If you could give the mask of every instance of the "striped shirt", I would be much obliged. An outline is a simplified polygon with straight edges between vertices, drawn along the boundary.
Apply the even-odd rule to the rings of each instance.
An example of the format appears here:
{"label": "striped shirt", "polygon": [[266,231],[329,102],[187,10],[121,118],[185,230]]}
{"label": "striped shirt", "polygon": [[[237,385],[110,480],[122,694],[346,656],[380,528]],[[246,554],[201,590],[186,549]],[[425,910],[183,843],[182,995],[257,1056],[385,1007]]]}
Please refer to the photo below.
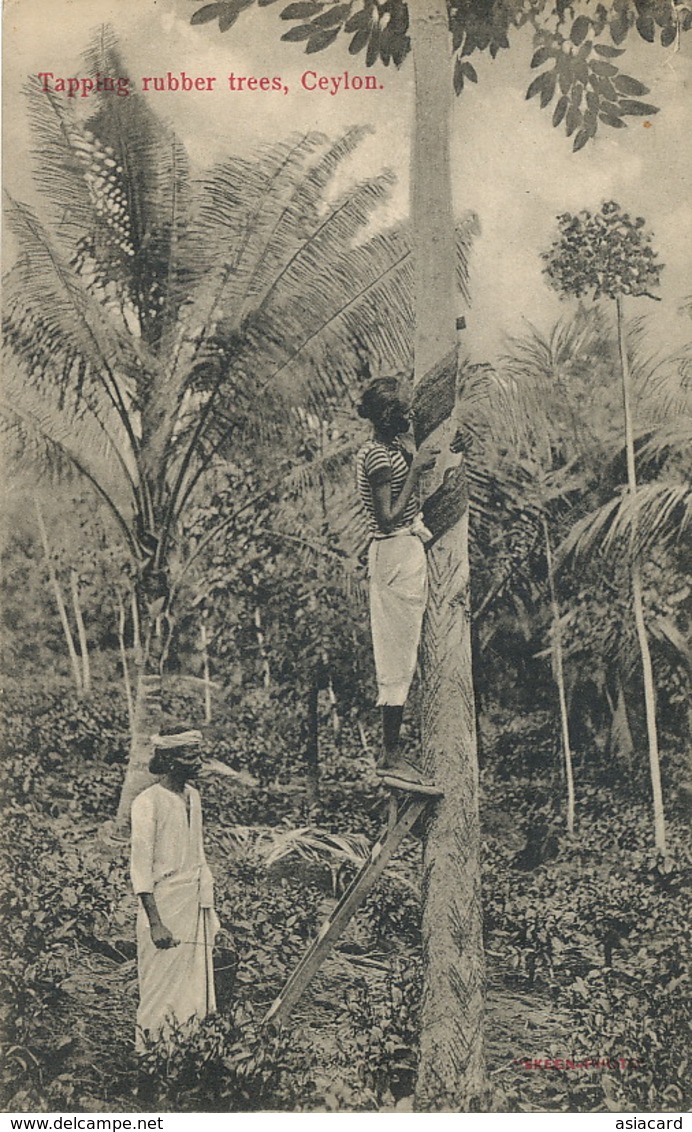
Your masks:
{"label": "striped shirt", "polygon": [[385,532],[380,529],[376,520],[371,483],[371,477],[376,476],[380,482],[389,480],[391,487],[391,504],[395,505],[409,472],[409,465],[402,452],[400,445],[395,442],[389,445],[376,441],[370,441],[358,450],[356,461],[357,486],[366,514],[370,534],[376,536],[401,530],[410,526],[418,513],[419,505],[415,491],[412,495],[400,520],[390,532]]}

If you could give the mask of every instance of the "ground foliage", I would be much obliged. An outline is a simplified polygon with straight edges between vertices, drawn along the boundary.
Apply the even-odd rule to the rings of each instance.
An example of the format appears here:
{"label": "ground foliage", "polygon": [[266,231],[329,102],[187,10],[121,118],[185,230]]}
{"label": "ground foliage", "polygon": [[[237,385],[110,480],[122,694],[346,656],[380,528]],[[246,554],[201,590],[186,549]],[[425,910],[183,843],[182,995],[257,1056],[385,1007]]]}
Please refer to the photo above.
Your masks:
{"label": "ground foliage", "polygon": [[[133,1051],[136,976],[133,900],[128,891],[126,845],[104,841],[103,822],[113,815],[124,758],[126,716],[110,693],[85,704],[62,692],[12,686],[7,698],[3,922],[3,1107],[21,1111],[136,1109],[170,1111],[383,1111],[409,1108],[415,1074],[420,968],[418,842],[414,836],[365,904],[297,1007],[291,1028],[277,1034],[260,1028],[263,1015],[357,865],[361,844],[373,839],[385,815],[367,758],[350,737],[325,745],[321,801],[308,805],[300,779],[281,783],[285,764],[265,738],[265,782],[248,785],[224,777],[204,780],[208,848],[223,928],[217,947],[219,1011],[196,1031],[150,1047],[138,1066]],[[668,771],[673,854],[664,867],[649,848],[648,802],[639,783],[596,755],[577,763],[577,830],[573,841],[563,836],[559,760],[545,713],[523,721],[501,709],[482,726],[485,742],[483,779],[485,932],[489,966],[488,1059],[497,1110],[677,1110],[684,1104],[686,989],[683,946],[685,873],[674,761]],[[602,1065],[582,1070],[526,1069],[532,1058],[599,1059]],[[256,748],[242,741],[241,715],[234,741],[236,763]],[[171,687],[168,706],[182,712],[187,699]],[[287,840],[291,828],[313,836]],[[321,841],[330,851],[306,851]]]}

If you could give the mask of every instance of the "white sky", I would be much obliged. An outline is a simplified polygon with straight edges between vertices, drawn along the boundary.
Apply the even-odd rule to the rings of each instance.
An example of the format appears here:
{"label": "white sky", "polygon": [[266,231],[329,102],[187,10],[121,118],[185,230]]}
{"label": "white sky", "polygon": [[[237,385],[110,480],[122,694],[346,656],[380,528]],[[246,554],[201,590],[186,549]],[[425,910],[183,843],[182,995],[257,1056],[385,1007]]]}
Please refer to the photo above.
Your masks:
{"label": "white sky", "polygon": [[[478,87],[468,86],[455,104],[453,149],[455,205],[459,213],[470,208],[479,214],[483,231],[472,256],[473,309],[467,314],[469,351],[476,360],[491,358],[502,345],[504,333],[520,333],[527,320],[545,328],[562,309],[541,275],[540,253],[552,240],[557,212],[595,206],[612,197],[634,214],[645,215],[664,264],[660,306],[641,300],[632,305],[632,313],[653,313],[669,339],[679,339],[686,329],[676,318],[677,302],[692,291],[689,266],[692,248],[690,85],[692,67],[691,34],[679,52],[630,40],[625,70],[651,86],[646,98],[662,108],[645,128],[643,119],[631,118],[628,130],[601,128],[599,136],[578,154],[571,153],[571,141],[551,125],[552,107],[542,112],[536,100],[525,102],[532,45],[523,32],[497,60],[472,57],[480,77]],[[325,52],[306,57],[299,44],[281,43],[280,3],[243,13],[231,31],[221,35],[216,23],[191,28],[189,18],[203,0],[6,0],[4,18],[4,185],[23,200],[33,196],[27,155],[30,143],[21,89],[27,75],[47,70],[66,77],[80,74],[79,57],[97,24],[108,21],[118,34],[132,80],[184,70],[191,76],[218,76],[217,91],[151,94],[153,107],[175,125],[195,164],[204,165],[230,151],[247,152],[255,143],[314,128],[333,134],[354,123],[370,122],[375,131],[351,165],[354,179],[390,166],[399,178],[389,213],[406,215],[413,78],[410,58],[399,71],[381,66],[367,72],[361,57],[351,57],[339,41]],[[385,89],[375,92],[309,93],[299,88],[300,75],[309,68],[327,75],[376,73]],[[231,70],[237,75],[281,76],[290,93],[230,93],[225,78]]]}

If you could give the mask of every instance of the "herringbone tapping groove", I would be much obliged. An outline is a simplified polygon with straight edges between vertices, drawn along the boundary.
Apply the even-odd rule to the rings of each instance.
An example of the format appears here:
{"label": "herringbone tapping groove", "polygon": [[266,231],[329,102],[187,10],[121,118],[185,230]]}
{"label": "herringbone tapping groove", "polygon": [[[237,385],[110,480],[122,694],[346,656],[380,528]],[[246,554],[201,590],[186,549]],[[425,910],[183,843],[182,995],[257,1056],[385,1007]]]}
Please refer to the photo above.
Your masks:
{"label": "herringbone tapping groove", "polygon": [[421,1067],[416,1100],[418,1110],[467,1109],[482,1092],[484,1076],[483,1024],[484,1008],[484,967],[480,886],[480,838],[474,702],[471,666],[469,589],[466,546],[469,523],[466,516],[429,552],[430,592],[422,643],[423,698],[422,728],[424,765],[444,791],[444,798],[429,813],[424,851],[423,906],[423,943],[426,966],[421,1022]]}

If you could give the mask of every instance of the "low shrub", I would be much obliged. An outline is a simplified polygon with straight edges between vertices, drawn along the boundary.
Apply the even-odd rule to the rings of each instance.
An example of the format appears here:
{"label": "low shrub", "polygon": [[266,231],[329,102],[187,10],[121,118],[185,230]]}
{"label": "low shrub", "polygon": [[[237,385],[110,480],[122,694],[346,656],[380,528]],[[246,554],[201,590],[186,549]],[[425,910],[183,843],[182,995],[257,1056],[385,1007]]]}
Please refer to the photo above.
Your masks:
{"label": "low shrub", "polygon": [[310,1051],[291,1034],[266,1030],[245,1008],[238,1006],[226,1015],[216,1014],[206,1018],[191,1034],[184,1028],[166,1039],[150,1043],[140,1058],[139,1100],[150,1110],[182,1112],[221,1111],[227,1112],[290,1111],[305,1107],[316,1093]]}
{"label": "low shrub", "polygon": [[346,993],[341,1023],[361,1081],[373,1095],[379,1105],[390,1105],[413,1093],[417,1069],[419,1042],[419,1011],[421,991],[421,971],[419,961],[399,960],[387,974],[382,986],[378,989],[363,979],[350,986]]}

